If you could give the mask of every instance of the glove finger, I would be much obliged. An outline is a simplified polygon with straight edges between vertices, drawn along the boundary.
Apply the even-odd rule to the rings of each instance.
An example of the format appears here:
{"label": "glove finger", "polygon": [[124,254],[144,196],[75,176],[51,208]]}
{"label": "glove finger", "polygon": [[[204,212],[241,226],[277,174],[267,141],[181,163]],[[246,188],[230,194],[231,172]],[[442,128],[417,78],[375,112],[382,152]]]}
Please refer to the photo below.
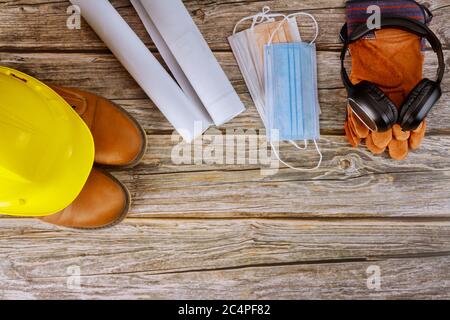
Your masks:
{"label": "glove finger", "polygon": [[383,153],[386,149],[387,148],[380,148],[375,145],[373,141],[372,136],[370,133],[365,140],[366,146],[373,154],[378,155]]}
{"label": "glove finger", "polygon": [[415,133],[419,133],[426,129],[426,122],[425,120],[414,130],[412,131]]}
{"label": "glove finger", "polygon": [[426,125],[425,121],[424,121],[419,128],[412,132],[409,141],[409,147],[413,150],[415,150],[419,148],[425,136],[426,130]]}
{"label": "glove finger", "polygon": [[393,132],[394,138],[401,141],[405,141],[409,139],[410,135],[410,132],[408,131],[403,131],[400,125],[396,124],[393,127]]}
{"label": "glove finger", "polygon": [[355,132],[359,138],[366,138],[369,134],[369,130],[362,122],[352,111],[350,108],[349,113],[349,121],[351,121],[353,125]]}
{"label": "glove finger", "polygon": [[407,157],[409,149],[408,148],[408,141],[404,141],[393,139],[392,139],[388,146],[390,157],[396,160],[403,160]]}
{"label": "glove finger", "polygon": [[348,125],[350,130],[352,131],[353,135],[359,138],[361,138],[357,133],[354,123],[351,119],[351,118],[349,115],[347,122],[348,120]]}
{"label": "glove finger", "polygon": [[372,132],[372,139],[375,145],[379,148],[386,148],[392,140],[393,139],[392,134],[392,129],[387,130],[389,131],[383,132]]}
{"label": "glove finger", "polygon": [[349,125],[348,121],[345,121],[344,126],[345,133],[350,144],[355,148],[360,144],[360,140],[352,131],[349,127]]}

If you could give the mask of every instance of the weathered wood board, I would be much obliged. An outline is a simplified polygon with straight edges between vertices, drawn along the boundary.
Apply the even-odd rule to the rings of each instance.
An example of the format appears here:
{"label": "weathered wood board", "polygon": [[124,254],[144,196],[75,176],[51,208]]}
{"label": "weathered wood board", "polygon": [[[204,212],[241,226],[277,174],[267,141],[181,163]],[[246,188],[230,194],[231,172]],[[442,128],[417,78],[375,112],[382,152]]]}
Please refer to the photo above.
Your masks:
{"label": "weathered wood board", "polygon": [[[343,298],[408,298],[413,291],[415,298],[448,298],[450,267],[450,242],[448,238],[449,222],[360,220],[356,221],[272,220],[153,220],[131,219],[111,231],[85,232],[63,231],[28,219],[18,220],[2,221],[3,236],[0,240],[0,294],[6,298],[135,298],[193,298],[197,299],[230,298],[254,299]],[[67,289],[68,267],[79,266],[81,273],[81,290]],[[379,290],[368,290],[367,281],[371,266],[381,268],[381,286]]]}
{"label": "weathered wood board", "polygon": [[[105,46],[84,22],[80,31],[67,30],[66,26],[68,1],[62,0],[49,1],[45,0],[16,0],[12,3],[7,1],[0,4],[3,19],[0,23],[0,46],[10,50],[18,49],[47,51],[52,50],[68,50],[72,51],[89,50],[106,50]],[[313,12],[319,23],[322,31],[318,39],[318,48],[324,50],[341,48],[338,34],[345,18],[345,0],[294,0],[248,1],[234,0],[230,1],[214,0],[210,1],[196,0],[188,0],[184,2],[211,48],[216,51],[229,51],[229,46],[226,40],[231,34],[236,23],[241,17],[253,15],[261,11],[264,6],[269,6],[273,11],[287,14],[299,11]],[[425,1],[420,3],[426,3],[432,11],[435,18],[431,26],[440,37],[445,47],[450,48],[450,35],[448,34],[447,23],[450,13],[448,0],[439,0]],[[150,39],[132,6],[128,0],[111,0],[111,2],[144,42],[154,49]],[[299,19],[302,34],[305,39],[312,36],[314,32],[312,24],[307,20]]]}
{"label": "weathered wood board", "polygon": [[[411,153],[406,161],[396,163],[387,156],[373,156],[363,147],[356,149],[350,147],[343,136],[346,94],[339,76],[339,30],[344,20],[344,0],[211,1],[188,0],[184,2],[246,106],[248,110],[230,123],[207,132],[221,137],[229,130],[240,130],[247,135],[263,132],[263,127],[227,42],[235,23],[244,16],[254,14],[267,4],[275,11],[290,13],[301,10],[313,13],[317,17],[322,31],[318,40],[319,94],[322,109],[320,146],[324,154],[323,166],[315,172],[297,172],[281,167],[272,175],[263,174],[267,166],[259,164],[256,145],[245,143],[242,150],[248,155],[246,163],[218,164],[206,155],[201,164],[174,164],[172,156],[179,141],[170,125],[129,75],[84,21],[80,30],[67,30],[66,25],[68,0],[0,1],[0,63],[30,74],[46,82],[88,90],[111,99],[123,106],[138,119],[148,133],[148,152],[139,166],[129,170],[114,170],[113,174],[127,185],[134,199],[129,219],[113,229],[91,232],[81,232],[56,228],[29,218],[0,217],[0,299],[124,298],[197,299],[228,298],[263,299],[302,298],[359,299],[450,298],[450,24],[450,0],[421,1],[432,10],[434,17],[431,27],[442,40],[447,68],[443,86],[444,95],[429,117],[427,137],[420,149]],[[111,0],[113,4],[153,52],[159,56],[128,0]],[[298,166],[313,166],[318,159],[313,150],[300,154],[283,145],[282,153],[289,162]],[[68,266],[80,266],[82,290],[73,290],[67,287]],[[381,288],[373,291],[366,286],[369,266],[380,267]],[[426,54],[425,75],[433,77],[436,64],[434,54],[429,50]],[[312,35],[312,24],[300,20],[302,35],[305,39]],[[223,145],[224,155],[233,153],[235,147]]]}

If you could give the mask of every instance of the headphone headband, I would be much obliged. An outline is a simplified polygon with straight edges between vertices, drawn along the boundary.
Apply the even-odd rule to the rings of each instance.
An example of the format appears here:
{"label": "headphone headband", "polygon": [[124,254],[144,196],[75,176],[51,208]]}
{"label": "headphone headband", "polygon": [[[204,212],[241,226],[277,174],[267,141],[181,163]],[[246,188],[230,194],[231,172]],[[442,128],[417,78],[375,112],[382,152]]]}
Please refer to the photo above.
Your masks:
{"label": "headphone headband", "polygon": [[[443,78],[445,70],[445,65],[443,52],[441,43],[438,38],[429,27],[424,24],[414,20],[402,17],[391,17],[387,18],[381,18],[381,28],[394,28],[404,30],[415,34],[426,39],[431,45],[438,58],[438,63],[439,65],[437,75],[437,83],[440,84]],[[360,39],[375,29],[368,28],[367,23],[365,23],[358,26],[349,37],[343,34],[347,29],[345,25],[340,37],[344,40],[344,46],[341,53],[341,73],[344,84],[349,91],[353,86],[353,85],[344,66],[345,56],[350,44]]]}

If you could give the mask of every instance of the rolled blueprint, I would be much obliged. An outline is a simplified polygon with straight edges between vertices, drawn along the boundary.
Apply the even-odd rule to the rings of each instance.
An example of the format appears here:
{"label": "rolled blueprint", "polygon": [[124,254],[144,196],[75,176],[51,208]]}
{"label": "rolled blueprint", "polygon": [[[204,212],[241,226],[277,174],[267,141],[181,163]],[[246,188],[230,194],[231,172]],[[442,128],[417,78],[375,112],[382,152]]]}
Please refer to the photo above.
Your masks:
{"label": "rolled blueprint", "polygon": [[211,119],[205,110],[191,101],[138,37],[113,7],[108,0],[70,0],[72,4],[79,6],[81,10],[81,14],[127,70],[173,126],[188,143],[200,135],[212,124]]}
{"label": "rolled blueprint", "polygon": [[140,0],[149,17],[158,30],[162,38],[173,55],[216,125],[221,125],[230,120],[245,110],[245,108],[239,97],[201,34],[181,0]]}
{"label": "rolled blueprint", "polygon": [[[158,50],[174,77],[177,82],[185,94],[193,103],[197,104],[200,108],[204,109],[203,103],[200,99],[172,53],[167,45],[156,27],[150,18],[139,0],[131,0],[131,2],[137,12],[152,40],[158,49]],[[207,112],[206,109],[203,111]]]}

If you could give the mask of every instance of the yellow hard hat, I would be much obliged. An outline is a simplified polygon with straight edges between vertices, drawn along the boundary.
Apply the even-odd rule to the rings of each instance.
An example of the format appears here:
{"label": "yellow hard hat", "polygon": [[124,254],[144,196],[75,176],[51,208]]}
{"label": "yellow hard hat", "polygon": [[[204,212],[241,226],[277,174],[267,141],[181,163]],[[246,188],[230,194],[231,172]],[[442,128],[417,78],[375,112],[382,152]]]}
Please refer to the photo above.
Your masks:
{"label": "yellow hard hat", "polygon": [[44,216],[56,213],[70,205],[80,193],[92,169],[94,158],[94,142],[89,129],[83,121],[67,102],[46,85],[32,77],[18,71],[4,67],[0,68],[0,214],[27,216]]}

